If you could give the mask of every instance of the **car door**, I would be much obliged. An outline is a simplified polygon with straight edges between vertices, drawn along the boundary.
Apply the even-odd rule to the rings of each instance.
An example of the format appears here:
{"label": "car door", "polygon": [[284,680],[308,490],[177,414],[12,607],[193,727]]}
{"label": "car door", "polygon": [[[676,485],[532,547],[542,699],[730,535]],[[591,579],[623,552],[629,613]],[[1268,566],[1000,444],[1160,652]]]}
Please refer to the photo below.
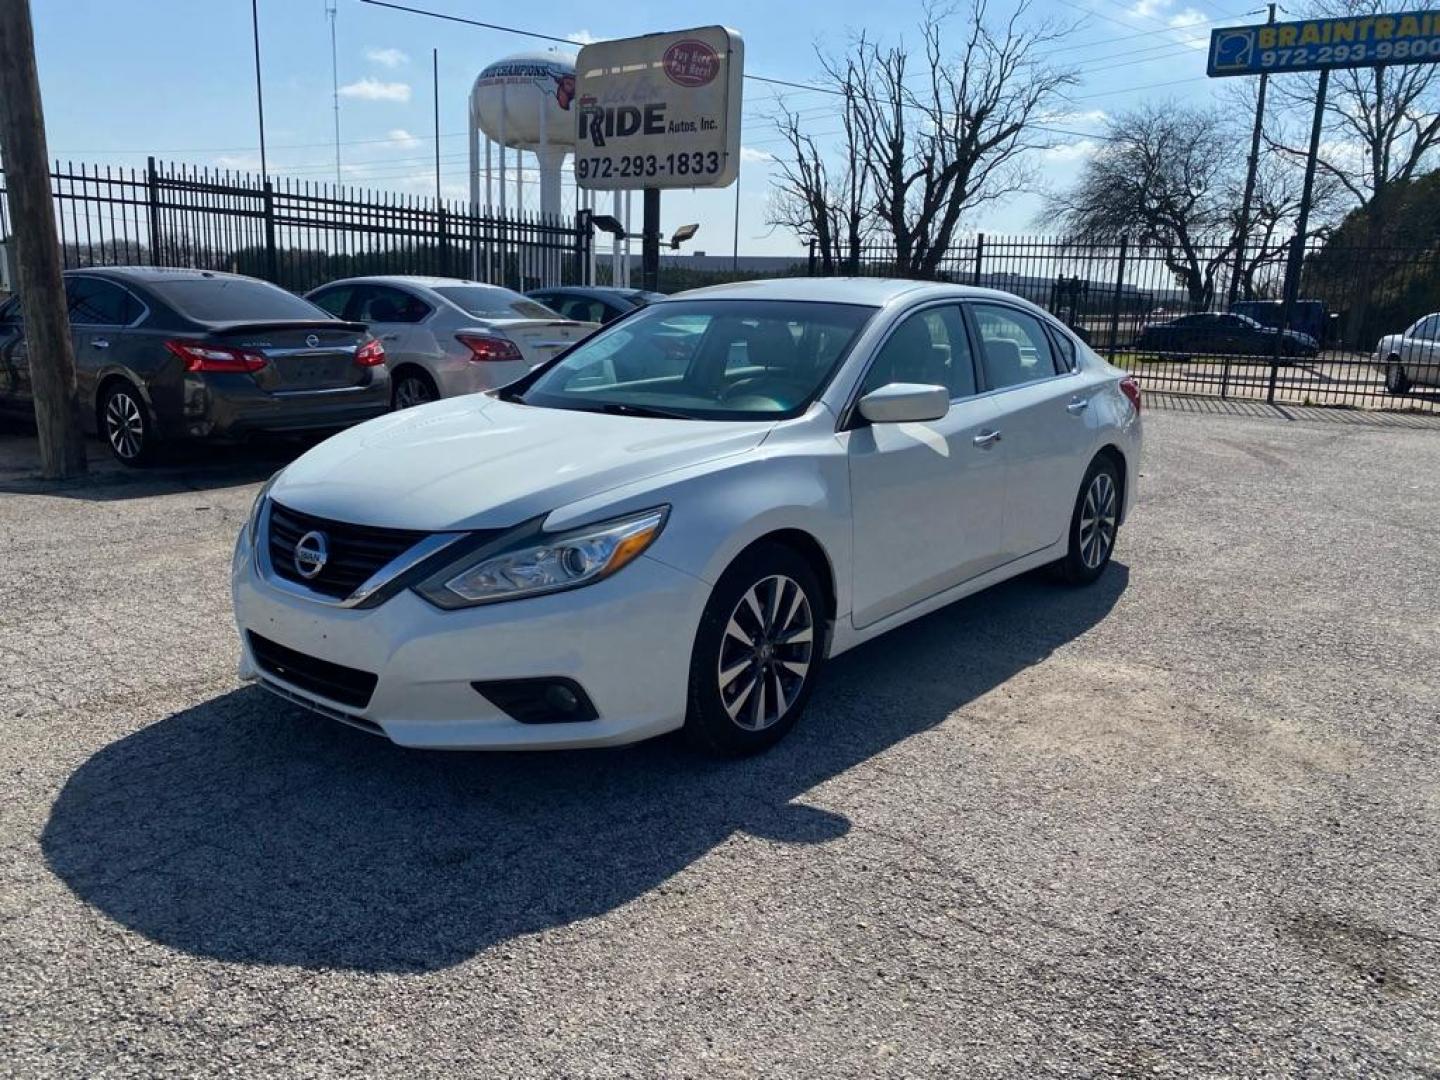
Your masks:
{"label": "car door", "polygon": [[432,312],[431,306],[406,290],[393,286],[377,284],[357,285],[346,309],[348,319],[365,323],[385,349],[388,363],[433,352],[432,342],[423,341],[417,326]]}
{"label": "car door", "polygon": [[861,628],[999,565],[1003,509],[1003,461],[990,434],[996,411],[992,397],[978,395],[972,344],[958,305],[952,303],[929,307],[905,316],[880,346],[862,382],[857,398],[892,381],[941,385],[950,390],[951,406],[945,417],[925,423],[871,424],[854,413],[845,438],[852,491],[853,541],[852,619]]}
{"label": "car door", "polygon": [[1440,315],[1432,314],[1421,319],[1408,330],[1402,345],[1404,358],[1407,363],[1420,364],[1435,363],[1440,353]]}
{"label": "car door", "polygon": [[22,396],[19,368],[24,365],[28,381],[28,361],[26,350],[22,307],[18,296],[13,296],[0,307],[0,409],[23,411],[30,407],[29,395]]}
{"label": "car door", "polygon": [[112,281],[84,275],[70,275],[65,280],[68,313],[75,353],[77,382],[82,400],[88,400],[93,396],[100,372],[118,366],[131,367],[126,329],[142,315],[144,308],[127,290]]}
{"label": "car door", "polygon": [[1088,387],[1058,353],[1040,317],[1003,303],[977,302],[966,305],[978,346],[984,383],[996,411],[993,420],[1004,468],[1004,505],[1001,550],[1004,561],[1016,559],[1050,546],[1063,536],[1070,518],[1090,439],[1086,418]]}

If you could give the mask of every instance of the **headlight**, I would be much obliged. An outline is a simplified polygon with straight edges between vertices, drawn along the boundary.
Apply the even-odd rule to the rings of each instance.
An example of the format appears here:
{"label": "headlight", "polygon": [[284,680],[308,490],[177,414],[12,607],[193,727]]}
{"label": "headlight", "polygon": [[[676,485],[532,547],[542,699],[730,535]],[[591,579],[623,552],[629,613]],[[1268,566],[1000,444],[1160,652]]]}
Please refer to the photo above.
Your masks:
{"label": "headlight", "polygon": [[283,468],[272,475],[261,488],[257,494],[250,510],[246,526],[246,530],[251,546],[255,544],[258,538],[258,530],[262,510],[269,492],[282,473]]}
{"label": "headlight", "polygon": [[461,608],[555,592],[586,585],[610,576],[638,557],[662,531],[670,508],[661,507],[552,536],[529,534],[517,539],[516,546],[504,550],[482,549],[471,564],[450,565],[417,586],[417,592],[442,608]]}

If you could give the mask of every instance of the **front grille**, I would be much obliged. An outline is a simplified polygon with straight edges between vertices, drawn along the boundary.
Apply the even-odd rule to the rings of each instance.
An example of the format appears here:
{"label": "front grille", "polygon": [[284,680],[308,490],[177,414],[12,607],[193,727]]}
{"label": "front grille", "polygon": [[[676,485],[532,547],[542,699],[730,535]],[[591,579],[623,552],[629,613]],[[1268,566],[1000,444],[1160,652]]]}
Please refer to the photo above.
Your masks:
{"label": "front grille", "polygon": [[370,700],[379,678],[375,674],[306,655],[250,631],[247,638],[258,666],[264,671],[306,692],[355,708],[364,708]]}
{"label": "front grille", "polygon": [[[424,532],[363,526],[316,517],[292,510],[272,500],[270,504],[268,541],[271,568],[279,576],[336,599],[345,599],[377,571],[429,535]],[[324,534],[328,550],[325,565],[315,578],[305,579],[295,565],[295,548],[298,541],[312,530]]]}

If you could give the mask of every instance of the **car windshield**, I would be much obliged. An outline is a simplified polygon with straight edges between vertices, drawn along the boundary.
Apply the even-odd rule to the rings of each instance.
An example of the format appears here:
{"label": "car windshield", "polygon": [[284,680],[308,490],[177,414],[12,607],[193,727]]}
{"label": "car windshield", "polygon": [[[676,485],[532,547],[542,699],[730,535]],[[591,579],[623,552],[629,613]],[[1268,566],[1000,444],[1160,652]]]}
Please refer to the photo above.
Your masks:
{"label": "car windshield", "polygon": [[561,318],[556,312],[536,301],[504,288],[478,285],[436,286],[434,292],[461,308],[468,315],[476,318],[495,319],[556,319]]}
{"label": "car windshield", "polygon": [[518,399],[536,406],[713,420],[779,419],[800,414],[821,392],[877,308],[836,303],[745,300],[681,300],[652,305],[584,341],[525,388]]}
{"label": "car windshield", "polygon": [[211,322],[295,319],[315,320],[334,318],[321,308],[273,284],[252,279],[223,277],[205,278],[198,277],[151,281],[145,283],[163,300],[184,316],[199,322]]}

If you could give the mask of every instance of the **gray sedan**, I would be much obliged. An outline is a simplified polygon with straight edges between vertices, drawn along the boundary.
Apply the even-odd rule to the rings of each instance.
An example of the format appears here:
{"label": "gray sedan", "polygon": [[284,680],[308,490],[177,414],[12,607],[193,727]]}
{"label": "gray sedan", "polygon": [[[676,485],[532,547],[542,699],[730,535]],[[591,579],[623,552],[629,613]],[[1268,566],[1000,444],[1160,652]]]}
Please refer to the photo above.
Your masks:
{"label": "gray sedan", "polygon": [[490,389],[508,384],[594,331],[597,324],[562,318],[552,310],[509,289],[462,279],[396,275],[351,278],[332,282],[309,293],[308,298],[337,317],[367,325],[384,346],[391,375],[394,408],[403,408],[447,397]]}

